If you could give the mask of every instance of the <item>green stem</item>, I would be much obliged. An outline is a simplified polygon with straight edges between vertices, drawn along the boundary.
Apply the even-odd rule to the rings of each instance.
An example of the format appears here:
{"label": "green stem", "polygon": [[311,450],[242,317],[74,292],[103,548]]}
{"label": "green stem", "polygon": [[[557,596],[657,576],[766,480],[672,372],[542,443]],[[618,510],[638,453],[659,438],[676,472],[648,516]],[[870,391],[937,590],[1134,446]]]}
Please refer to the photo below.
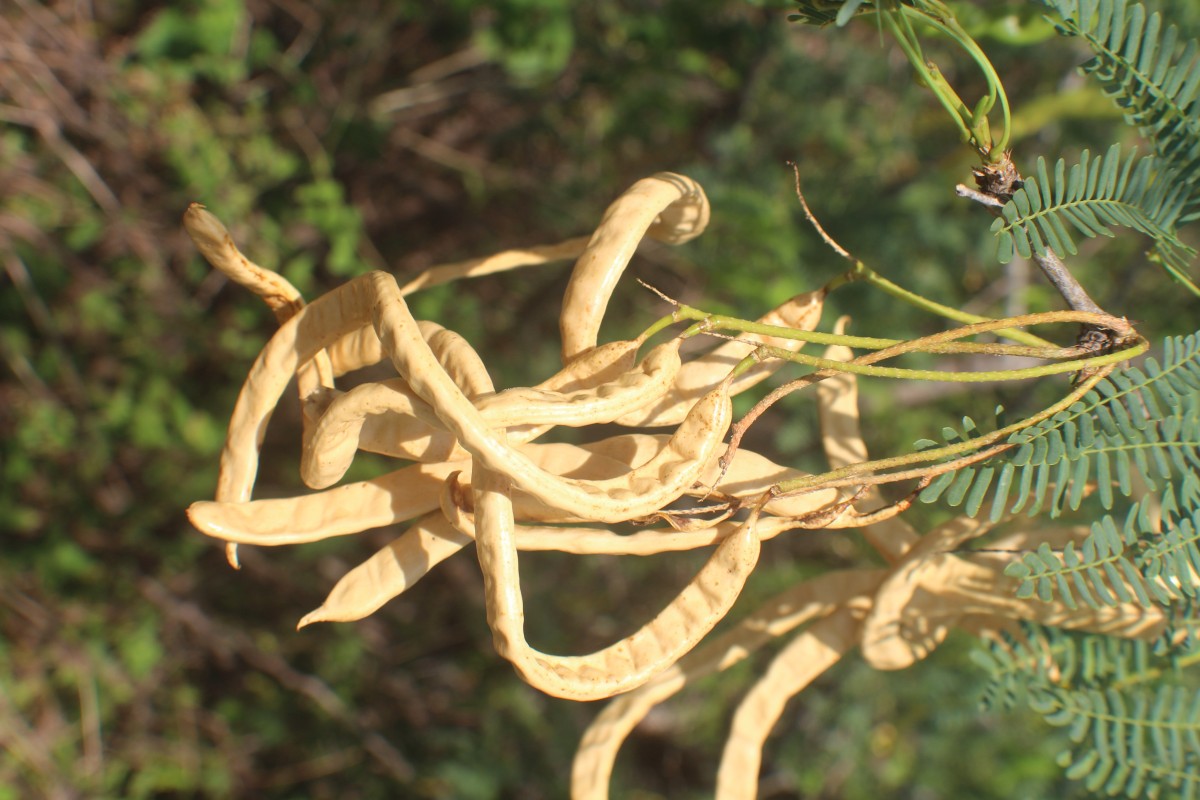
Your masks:
{"label": "green stem", "polygon": [[[988,160],[994,162],[1001,158],[1010,140],[1011,112],[1007,96],[1000,77],[982,49],[960,25],[949,10],[939,2],[940,12],[936,15],[906,6],[901,6],[902,13],[918,18],[956,41],[969,55],[983,73],[988,85],[987,106],[988,110],[996,102],[1000,102],[1002,121],[1002,132],[999,140],[993,142],[989,133],[986,141],[980,139],[977,143],[986,150]],[[972,128],[978,136],[984,134],[972,113]]]}
{"label": "green stem", "polygon": [[[1063,399],[1033,416],[984,435],[955,444],[890,458],[850,465],[818,475],[808,476],[778,484],[779,495],[824,487],[842,479],[917,464],[924,464],[945,458],[974,452],[1038,423],[1069,407],[1081,398],[1106,376],[1107,372],[1101,372],[1079,385]],[[888,476],[898,480],[914,476],[903,474]]]}
{"label": "green stem", "polygon": [[[906,16],[902,13],[883,11],[881,16],[921,80],[934,94],[960,129],[960,133],[964,141],[970,141],[973,137],[972,131],[963,120],[972,116],[941,75],[934,72],[924,57]],[[896,15],[905,23],[903,27],[895,20]]]}
{"label": "green stem", "polygon": [[[856,259],[854,268],[830,282],[826,288],[831,290],[844,283],[863,281],[876,287],[891,295],[927,312],[955,321],[967,324],[989,322],[990,318],[965,312],[933,301],[895,284]],[[996,330],[996,334],[1014,341],[1037,347],[1055,347],[1050,342],[1027,332],[1013,329]]]}
{"label": "green stem", "polygon": [[819,368],[880,378],[952,382],[988,382],[1022,380],[1069,372],[1075,372],[1129,359],[1131,354],[1124,350],[1093,357],[1011,370],[975,371],[968,372],[884,367],[880,367],[817,357],[773,347],[759,347],[758,352],[760,357],[748,357],[736,366],[732,374],[737,375],[759,362],[762,356],[779,358]]}

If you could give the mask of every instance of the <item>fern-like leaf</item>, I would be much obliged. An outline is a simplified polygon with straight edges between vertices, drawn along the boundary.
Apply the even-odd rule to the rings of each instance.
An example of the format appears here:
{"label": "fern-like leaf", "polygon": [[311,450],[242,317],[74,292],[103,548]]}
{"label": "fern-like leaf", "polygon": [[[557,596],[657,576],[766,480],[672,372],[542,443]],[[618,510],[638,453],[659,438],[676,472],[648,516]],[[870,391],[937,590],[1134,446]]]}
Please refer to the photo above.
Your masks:
{"label": "fern-like leaf", "polygon": [[1034,516],[1048,503],[1053,516],[1079,507],[1090,479],[1095,479],[1096,492],[1104,508],[1112,509],[1116,492],[1127,497],[1133,493],[1135,473],[1153,490],[1200,468],[1200,334],[1166,339],[1161,363],[1148,357],[1141,368],[1133,367],[1114,372],[1080,400],[1059,414],[1009,437],[1016,449],[980,465],[945,473],[934,480],[920,495],[923,502],[942,500],[955,507],[971,499],[967,511],[973,516],[985,506],[984,492],[991,492],[990,515],[994,521],[1009,513],[1025,511]]}
{"label": "fern-like leaf", "polygon": [[1176,25],[1164,26],[1160,13],[1148,14],[1142,3],[1127,3],[1122,0],[1042,0],[1061,17],[1053,22],[1062,35],[1079,37],[1086,41],[1096,55],[1080,68],[1100,82],[1105,91],[1124,112],[1128,122],[1141,128],[1164,163],[1165,168],[1175,171],[1177,180],[1190,185],[1189,217],[1198,215],[1196,187],[1200,180],[1200,114],[1200,44],[1194,39],[1182,43]]}
{"label": "fern-like leaf", "polygon": [[1067,728],[1076,747],[1059,756],[1068,778],[1081,781],[1090,792],[1122,793],[1131,798],[1159,796],[1163,788],[1175,789],[1183,798],[1195,798],[1200,791],[1200,690],[1165,685],[1152,692],[1144,688],[1072,689],[1049,687],[1033,693],[1030,705],[1052,725]]}
{"label": "fern-like leaf", "polygon": [[[1096,55],[1080,68],[1100,82],[1104,90],[1124,112],[1127,123],[1136,126],[1151,141],[1160,162],[1160,180],[1178,189],[1180,203],[1179,224],[1200,218],[1200,44],[1194,39],[1182,42],[1177,26],[1165,26],[1159,13],[1148,14],[1143,4],[1118,0],[1040,0],[1060,16],[1054,23],[1060,34],[1082,38]],[[1187,253],[1177,249],[1177,239],[1156,239],[1159,261],[1178,280],[1200,296],[1200,288],[1186,275]]]}
{"label": "fern-like leaf", "polygon": [[1134,153],[1122,160],[1120,145],[1113,145],[1106,155],[1092,158],[1088,150],[1083,151],[1079,162],[1068,169],[1062,158],[1056,163],[1053,180],[1049,174],[1045,160],[1039,157],[1035,177],[1028,178],[1005,205],[991,227],[999,241],[998,258],[1005,264],[1017,253],[1025,259],[1052,249],[1061,255],[1075,254],[1077,249],[1069,228],[1089,237],[1113,235],[1110,225],[1131,228],[1154,238],[1165,262],[1177,270],[1184,270],[1196,252],[1178,238],[1174,229],[1188,195],[1185,184],[1157,171],[1157,159],[1151,156],[1138,159]]}

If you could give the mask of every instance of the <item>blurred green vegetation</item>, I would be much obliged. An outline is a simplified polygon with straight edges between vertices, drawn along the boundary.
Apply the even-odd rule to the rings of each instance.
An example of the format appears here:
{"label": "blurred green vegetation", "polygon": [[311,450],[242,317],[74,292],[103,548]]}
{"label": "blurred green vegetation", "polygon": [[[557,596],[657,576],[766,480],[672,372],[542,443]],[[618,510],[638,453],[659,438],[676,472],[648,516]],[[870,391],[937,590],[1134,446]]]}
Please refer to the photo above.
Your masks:
{"label": "blurred green vegetation", "polygon": [[[572,751],[596,708],[546,698],[521,683],[491,647],[476,564],[464,554],[366,622],[290,630],[341,573],[394,536],[394,530],[276,552],[246,547],[242,572],[227,570],[219,547],[189,528],[182,510],[212,493],[225,424],[247,367],[275,325],[264,307],[202,264],[178,224],[187,202],[200,200],[223,219],[251,258],[280,271],[311,297],[368,268],[410,275],[435,263],[587,233],[609,201],[637,178],[663,169],[685,172],[703,183],[715,208],[711,229],[686,249],[646,246],[632,271],[682,302],[752,318],[793,294],[817,287],[845,267],[802,219],[785,160],[799,162],[807,197],[833,237],[886,276],[939,301],[981,313],[1057,307],[1049,288],[995,262],[987,215],[952,193],[972,165],[940,109],[912,81],[903,57],[867,25],[822,32],[788,24],[786,3],[509,0],[499,3],[301,0],[73,3],[21,1],[0,5],[0,529],[0,797],[550,798],[564,796]],[[797,700],[765,754],[762,797],[1062,797],[1052,733],[1021,717],[980,717],[974,701],[977,680],[958,640],[903,675],[878,674],[851,658]],[[1055,39],[1021,1],[957,4],[1006,79],[1016,114],[1018,164],[1129,138],[1110,106],[1073,71],[1082,53]],[[581,650],[607,641],[648,616],[695,568],[687,559],[580,559],[536,553],[527,562],[533,640]],[[414,299],[416,311],[464,334],[500,369],[498,384],[546,374],[557,355],[556,303],[566,282],[565,265],[439,288]],[[748,665],[675,701],[632,739],[619,762],[614,797],[705,797],[731,706],[755,668]],[[1087,246],[1072,267],[1102,307],[1137,319],[1150,339],[1194,328],[1195,306],[1144,262],[1136,236]],[[884,385],[867,391],[867,431],[877,454],[904,448],[952,415],[986,417],[998,399],[1020,408],[1029,390],[936,396]],[[870,558],[851,535],[811,534],[771,543],[740,610],[806,574]],[[862,286],[834,295],[826,319],[850,313],[857,334],[918,336],[942,325]],[[801,467],[820,463],[812,409],[800,402],[779,406],[753,431],[751,444]],[[285,406],[269,432],[258,490],[265,497],[297,492],[298,410]],[[629,280],[618,291],[610,334],[640,329],[662,313],[661,302]],[[930,46],[951,80],[972,87],[969,65]],[[1195,35],[1200,11],[1184,3],[1175,20]]]}

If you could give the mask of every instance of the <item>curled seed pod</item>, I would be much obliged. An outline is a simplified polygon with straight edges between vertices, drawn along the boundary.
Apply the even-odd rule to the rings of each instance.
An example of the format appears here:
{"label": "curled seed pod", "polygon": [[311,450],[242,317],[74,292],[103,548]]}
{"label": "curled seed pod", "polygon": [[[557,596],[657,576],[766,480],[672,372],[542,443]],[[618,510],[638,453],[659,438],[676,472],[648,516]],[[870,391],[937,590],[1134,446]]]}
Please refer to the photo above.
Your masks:
{"label": "curled seed pod", "polygon": [[570,360],[555,374],[533,388],[552,391],[565,392],[589,388],[612,379],[634,367],[638,350],[643,342],[642,338],[628,340],[620,340],[590,348]]}
{"label": "curled seed pod", "polygon": [[[948,632],[948,625],[914,628],[904,622],[918,596],[937,591],[934,587],[950,585],[954,580],[955,569],[971,566],[951,553],[963,543],[984,534],[994,526],[990,523],[964,516],[953,519],[931,531],[909,550],[876,592],[873,607],[863,624],[862,637],[862,651],[865,660],[877,669],[902,669],[923,658],[943,640]],[[966,611],[965,607],[953,607],[953,616],[959,616]]]}
{"label": "curled seed pod", "polygon": [[759,546],[753,516],[734,534],[721,543],[701,571],[657,617],[630,636],[598,652],[583,656],[551,656],[531,648],[524,638],[524,611],[520,588],[510,480],[476,460],[474,486],[477,549],[484,577],[489,621],[496,648],[530,684],[552,695],[577,700],[602,699],[645,683],[691,649],[727,613],[757,561]]}
{"label": "curled seed pod", "polygon": [[599,521],[617,521],[648,514],[666,505],[693,483],[712,456],[731,421],[732,407],[723,385],[700,400],[658,456],[621,477],[595,482],[563,478],[544,472],[507,444],[503,444],[434,356],[402,298],[392,275],[371,272],[316,300],[283,325],[255,360],[235,407],[222,457],[217,496],[222,503],[247,501],[257,468],[258,448],[271,413],[296,365],[347,333],[357,330],[369,314],[382,342],[401,375],[417,395],[432,407],[443,424],[473,456],[510,476],[523,491],[552,508]]}
{"label": "curled seed pod", "polygon": [[281,275],[258,265],[248,259],[237,247],[228,231],[218,218],[199,203],[191,203],[184,213],[184,227],[202,256],[215,268],[231,280],[248,289],[263,299],[281,324],[285,322],[304,306],[304,302],[298,290]]}
{"label": "curled seed pod", "polygon": [[535,266],[556,261],[576,258],[584,251],[589,237],[577,237],[559,243],[507,250],[485,257],[435,266],[424,271],[401,289],[401,293],[406,296],[419,290],[461,279],[481,276],[528,266]]}
{"label": "curled seed pod", "polygon": [[439,512],[433,512],[417,520],[400,536],[339,579],[321,606],[303,617],[299,623],[298,629],[317,622],[353,621],[369,616],[390,600],[407,590],[437,565],[473,541],[455,530]]}
{"label": "curled seed pod", "polygon": [[410,387],[435,410],[442,422],[476,460],[508,477],[517,488],[550,507],[581,517],[604,522],[617,522],[654,512],[675,499],[693,483],[712,458],[731,422],[732,406],[724,384],[699,400],[662,450],[649,461],[618,478],[594,482],[563,478],[541,470],[499,436],[438,364],[425,343],[391,276],[373,272],[369,277],[374,298],[370,304],[377,330],[400,375],[408,380]]}
{"label": "curled seed pod", "polygon": [[373,327],[369,322],[347,332],[333,341],[326,349],[333,367],[335,376],[339,376],[380,363],[386,356],[382,350],[381,344]]}
{"label": "curled seed pod", "polygon": [[447,374],[469,399],[473,400],[484,395],[489,395],[495,390],[485,365],[478,354],[462,336],[435,323],[426,321],[419,321],[417,325],[435,358]]}
{"label": "curled seed pod", "polygon": [[401,378],[359,385],[335,398],[320,416],[302,450],[301,475],[306,485],[318,490],[331,486],[343,477],[358,450],[427,463],[468,459],[469,454],[459,448],[452,435],[441,426],[431,408],[413,393]]}
{"label": "curled seed pod", "polygon": [[494,427],[558,425],[572,427],[607,423],[663,395],[680,367],[679,348],[680,340],[672,340],[654,348],[636,366],[604,383],[571,391],[553,391],[544,389],[520,388],[506,390],[480,400],[478,406],[485,419]]}
{"label": "curled seed pod", "polygon": [[[716,460],[711,463],[700,480],[702,485],[714,487],[714,491],[737,498],[752,498],[762,495],[774,485],[806,475],[804,472],[782,466],[753,451],[739,449],[724,471]],[[821,489],[800,495],[779,497],[770,500],[764,507],[762,512],[781,517],[801,518],[838,502],[839,494],[836,489]]]}
{"label": "curled seed pod", "polygon": [[775,656],[766,673],[752,688],[739,705],[722,756],[718,772],[716,798],[720,800],[753,800],[757,797],[762,748],[766,738],[782,714],[787,702],[833,665],[855,645],[860,624],[850,609],[843,609],[817,622],[796,637]]}
{"label": "curled seed pod", "polygon": [[260,353],[251,367],[234,409],[222,454],[216,494],[218,502],[243,502],[249,499],[257,472],[258,452],[271,414],[297,366],[348,333],[352,333],[370,321],[370,305],[373,292],[369,274],[350,282],[318,298],[282,325]]}
{"label": "curled seed pod", "polygon": [[[225,226],[199,203],[192,203],[185,212],[183,220],[185,228],[199,251],[214,268],[261,297],[271,310],[281,325],[293,318],[305,305],[298,290],[279,274],[255,264],[240,252]],[[298,390],[303,409],[308,407],[308,400],[333,389],[334,370],[329,357],[322,349],[318,349],[291,370],[296,373]],[[228,545],[227,557],[231,566],[238,567],[236,545]],[[303,417],[306,435],[312,418],[306,413]],[[218,495],[223,490],[219,484]],[[228,496],[220,499],[234,499]]]}
{"label": "curled seed pod", "polygon": [[[744,522],[723,520],[706,526],[683,531],[668,528],[649,529],[619,534],[606,529],[520,524],[514,523],[514,540],[519,551],[555,551],[581,555],[618,555],[641,556],[693,550],[720,544],[743,527]],[[470,489],[454,481],[453,476],[441,490],[442,514],[458,532],[473,539],[476,535],[476,516],[468,508]],[[792,520],[775,517],[760,517],[754,530],[761,543],[796,527]]]}
{"label": "curled seed pod", "polygon": [[826,616],[844,607],[869,605],[867,598],[886,574],[884,570],[845,570],[824,574],[789,588],[776,596],[724,634],[703,644],[643,686],[613,699],[587,729],[577,750],[572,769],[571,796],[577,800],[606,800],[613,766],[622,743],[655,705],[664,702],[688,684],[732,667],[778,637],[811,620]]}
{"label": "curled seed pod", "polygon": [[[655,427],[677,424],[697,400],[724,380],[735,367],[758,347],[767,345],[794,352],[799,351],[805,343],[798,340],[754,334],[740,334],[737,339],[727,341],[704,354],[687,360],[680,370],[670,391],[659,401],[616,421],[620,424],[632,427]],[[758,320],[764,324],[783,326],[810,332],[819,324],[826,294],[823,290],[795,296]],[[765,359],[733,380],[730,390],[731,397],[747,390],[776,372],[786,362],[780,359]]]}
{"label": "curled seed pod", "polygon": [[[403,522],[436,508],[438,492],[450,473],[459,472],[464,481],[469,480],[471,463],[467,460],[410,466],[376,478],[297,497],[260,500],[239,503],[201,501],[193,504],[188,513],[194,525],[205,534],[228,541],[264,545],[276,545],[309,542]],[[522,451],[538,468],[584,480],[597,480],[623,473],[628,466],[575,445],[557,443],[525,446]],[[580,518],[551,509],[523,495],[517,495],[517,500],[522,519],[550,522],[578,522]]]}
{"label": "curled seed pod", "polygon": [[707,224],[709,213],[708,202],[699,184],[687,177],[671,173],[659,173],[636,183],[609,206],[585,250],[577,261],[565,293],[560,320],[564,363],[596,345],[599,329],[612,292],[642,238],[648,232],[667,243],[680,244],[699,234]]}
{"label": "curled seed pod", "polygon": [[[259,296],[271,310],[280,324],[284,323],[304,307],[304,301],[299,291],[281,275],[254,263],[241,252],[220,220],[199,203],[192,203],[185,211],[183,219],[185,229],[201,254],[212,266],[231,280]],[[298,370],[298,390],[302,400],[323,388],[333,387],[334,372],[328,355],[321,352]]]}

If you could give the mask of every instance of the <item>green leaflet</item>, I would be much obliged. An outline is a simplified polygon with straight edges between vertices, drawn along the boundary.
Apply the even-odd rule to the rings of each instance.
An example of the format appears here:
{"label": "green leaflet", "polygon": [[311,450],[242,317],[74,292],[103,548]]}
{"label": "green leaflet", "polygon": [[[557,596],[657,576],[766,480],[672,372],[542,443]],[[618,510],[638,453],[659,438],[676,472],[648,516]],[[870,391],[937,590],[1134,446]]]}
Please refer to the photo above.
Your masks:
{"label": "green leaflet", "polygon": [[[1141,366],[1116,371],[1075,404],[1043,422],[1012,435],[1008,441],[1016,447],[986,463],[940,475],[920,494],[923,502],[943,500],[953,507],[971,499],[967,511],[973,516],[986,507],[993,522],[1008,513],[1025,512],[1032,515],[1048,504],[1052,517],[1080,506],[1088,480],[1096,481],[1096,493],[1104,509],[1112,509],[1117,495],[1129,497],[1134,490],[1134,477],[1139,475],[1153,492],[1200,469],[1200,334],[1165,339],[1162,360],[1147,357]],[[942,433],[949,443],[965,436],[950,427]],[[975,423],[965,420],[964,430],[973,431]],[[984,503],[984,492],[991,491],[991,503]],[[986,480],[991,485],[979,491],[978,485]]]}
{"label": "green leaflet", "polygon": [[1172,796],[1194,797],[1200,788],[1200,691],[1170,679],[1197,659],[1194,643],[1163,648],[1141,641],[1097,635],[1072,633],[1025,623],[1017,635],[1006,633],[976,649],[972,659],[989,675],[983,698],[985,708],[1008,709],[1023,701],[1052,725],[1065,728],[1073,744],[1058,757],[1069,778],[1081,781],[1090,792],[1131,797],[1158,797],[1168,790]]}
{"label": "green leaflet", "polygon": [[[1176,25],[1165,25],[1159,13],[1148,14],[1142,3],[1128,3],[1124,0],[1040,0],[1060,17],[1052,20],[1060,35],[1083,38],[1095,54],[1080,70],[1096,79],[1124,114],[1127,123],[1136,126],[1152,144],[1158,160],[1156,177],[1150,182],[1162,184],[1159,195],[1172,197],[1173,216],[1169,221],[1155,217],[1155,208],[1143,207],[1145,214],[1165,229],[1166,235],[1134,226],[1155,238],[1157,258],[1170,274],[1199,296],[1200,289],[1186,274],[1186,265],[1194,253],[1180,247],[1173,227],[1200,217],[1200,151],[1194,145],[1200,138],[1200,44],[1194,38],[1184,42]],[[1020,239],[1009,242],[1001,236],[1001,255],[1009,245],[1020,247]]]}
{"label": "green leaflet", "polygon": [[1035,177],[1028,178],[1001,210],[990,229],[998,238],[998,258],[1006,264],[1016,255],[1029,259],[1033,254],[1044,255],[1049,248],[1063,256],[1077,253],[1071,229],[1088,237],[1113,236],[1112,226],[1131,228],[1153,238],[1164,262],[1179,273],[1178,277],[1200,292],[1183,273],[1195,252],[1178,238],[1175,227],[1189,197],[1186,185],[1158,168],[1156,156],[1137,158],[1134,151],[1123,160],[1120,145],[1113,145],[1104,156],[1094,157],[1085,149],[1078,163],[1068,169],[1063,158],[1056,163],[1052,179],[1044,159],[1039,156]]}

